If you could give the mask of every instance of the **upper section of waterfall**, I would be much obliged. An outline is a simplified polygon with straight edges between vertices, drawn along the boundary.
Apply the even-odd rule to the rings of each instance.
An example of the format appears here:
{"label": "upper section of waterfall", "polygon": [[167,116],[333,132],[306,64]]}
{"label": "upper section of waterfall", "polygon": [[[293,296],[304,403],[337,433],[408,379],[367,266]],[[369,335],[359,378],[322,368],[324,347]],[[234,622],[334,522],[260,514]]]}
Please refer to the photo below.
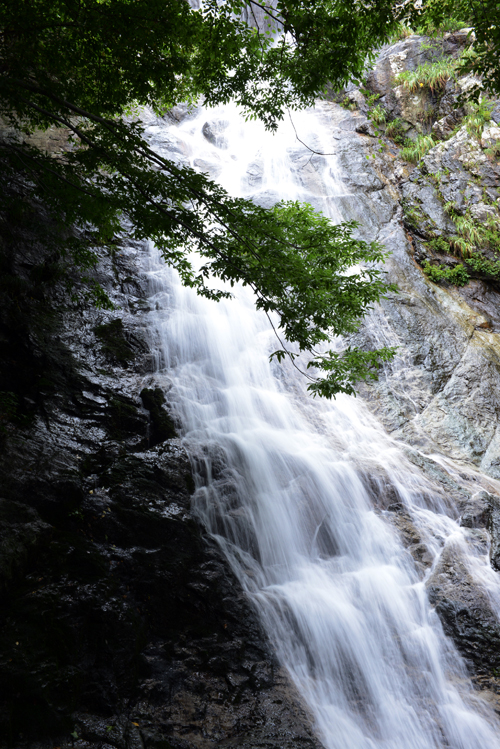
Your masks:
{"label": "upper section of waterfall", "polygon": [[[496,507],[497,482],[474,471],[473,465],[456,467],[443,456],[430,456],[387,435],[370,413],[371,400],[402,369],[399,363],[381,374],[380,384],[363,390],[366,402],[340,395],[333,404],[308,399],[301,375],[290,365],[269,364],[273,334],[265,317],[256,312],[249,289],[233,288],[234,298],[217,303],[197,298],[158,262],[153,250],[151,273],[156,309],[151,321],[161,337],[158,383],[169,388],[169,398],[179,419],[196,476],[195,510],[213,534],[261,616],[280,657],[315,716],[319,736],[328,749],[391,747],[425,748],[498,746],[495,712],[471,690],[466,666],[445,631],[469,657],[465,639],[450,625],[449,608],[483,607],[473,638],[490,628],[489,664],[497,639],[500,584],[487,559],[487,531],[460,524],[460,515],[482,500],[486,514]],[[455,329],[455,310],[464,309],[452,293],[438,295],[408,254],[408,240],[400,221],[397,167],[391,180],[386,175],[392,150],[373,152],[373,136],[363,134],[364,116],[348,113],[334,103],[324,102],[283,125],[274,136],[239,119],[232,110],[202,111],[174,128],[178,151],[182,147],[186,161],[217,176],[228,190],[269,205],[285,196],[309,201],[336,221],[355,218],[365,238],[383,238],[391,246],[390,270],[401,283],[401,293],[383,303],[387,310],[411,302],[413,315],[426,315],[430,327],[441,314],[443,328]],[[383,316],[383,308],[375,310],[358,336],[390,336],[394,315]],[[454,603],[450,576],[459,572],[470,590],[467,604],[462,586]],[[157,148],[171,135],[154,129]]]}

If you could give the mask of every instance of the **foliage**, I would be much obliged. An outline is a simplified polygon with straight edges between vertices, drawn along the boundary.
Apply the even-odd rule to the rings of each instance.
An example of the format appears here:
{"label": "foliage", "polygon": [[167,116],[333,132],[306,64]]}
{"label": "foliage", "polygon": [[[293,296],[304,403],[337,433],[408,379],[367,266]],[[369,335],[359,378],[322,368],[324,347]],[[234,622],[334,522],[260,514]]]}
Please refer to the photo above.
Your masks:
{"label": "foliage", "polygon": [[[413,4],[409,7],[409,15],[408,22],[415,27],[419,26],[426,29],[435,28],[440,29],[444,27],[449,19],[464,19],[464,27],[474,27],[475,40],[474,45],[474,54],[463,57],[460,64],[460,74],[472,73],[482,78],[482,86],[500,95],[500,26],[498,22],[498,0],[427,0],[421,6]],[[474,92],[467,93],[478,98],[481,92],[478,86]]]}
{"label": "foliage", "polygon": [[434,250],[438,252],[449,253],[450,251],[450,243],[444,237],[440,236],[431,239],[428,243],[430,247]]}
{"label": "foliage", "polygon": [[421,212],[413,205],[406,199],[403,198],[401,203],[406,224],[410,227],[418,230],[420,226],[425,220],[423,213]]}
{"label": "foliage", "polygon": [[382,105],[378,104],[369,111],[369,117],[375,124],[379,125],[385,123],[387,118],[387,113],[385,109],[384,109]]}
{"label": "foliage", "polygon": [[435,144],[435,142],[432,135],[419,135],[414,142],[408,141],[406,146],[401,149],[400,154],[401,158],[412,163],[418,163],[423,157]]}
{"label": "foliage", "polygon": [[433,266],[426,260],[423,264],[423,268],[424,272],[429,279],[435,283],[438,283],[443,280],[447,281],[459,287],[466,285],[471,278],[462,264],[458,264],[452,268],[441,266],[443,265]]}
{"label": "foliage", "polygon": [[390,137],[396,144],[401,146],[405,145],[407,139],[406,132],[403,121],[399,118],[395,118],[395,119],[388,123],[385,132],[386,136]]}
{"label": "foliage", "polygon": [[404,23],[400,21],[394,31],[390,36],[388,40],[390,43],[394,43],[403,39],[406,39],[414,33],[412,29]]}
{"label": "foliage", "polygon": [[491,260],[479,253],[473,252],[467,259],[451,268],[440,265],[436,266],[431,265],[428,260],[424,261],[423,266],[424,272],[431,281],[438,283],[444,280],[457,286],[463,286],[468,283],[472,275],[488,279],[492,281],[500,281],[500,260]]}
{"label": "foliage", "polygon": [[463,216],[458,211],[454,202],[450,201],[444,205],[445,212],[451,217],[457,228],[458,234],[449,238],[450,248],[459,253],[462,257],[467,258],[475,256],[475,250],[479,247],[484,250],[490,250],[496,252],[500,252],[500,243],[499,222],[498,218],[491,216],[484,222],[479,222],[473,218],[468,209]]}
{"label": "foliage", "polygon": [[489,123],[491,118],[491,114],[496,104],[481,96],[477,102],[469,102],[468,107],[469,111],[464,120],[469,135],[480,139],[485,125]]}
{"label": "foliage", "polygon": [[132,359],[134,354],[132,349],[126,339],[122,320],[119,317],[109,322],[99,325],[94,328],[95,336],[100,339],[102,346],[102,350],[114,361],[124,366]]}
{"label": "foliage", "polygon": [[[3,184],[18,184],[7,199],[0,197],[0,214],[22,210],[33,201],[46,206],[55,225],[61,228],[57,256],[90,271],[95,263],[95,246],[112,252],[114,235],[124,223],[134,239],[152,239],[186,284],[212,300],[228,294],[210,288],[210,277],[252,286],[260,309],[277,314],[281,333],[299,350],[310,350],[333,334],[352,331],[365,311],[387,288],[379,271],[373,268],[346,276],[350,264],[382,260],[380,247],[352,239],[353,224],[335,227],[308,206],[283,202],[270,211],[231,196],[205,175],[167,160],[149,148],[135,113],[146,104],[160,114],[180,101],[194,102],[203,96],[207,106],[236,101],[247,118],[259,118],[272,130],[287,110],[310,104],[328,83],[337,88],[360,76],[378,43],[382,43],[397,25],[399,11],[391,0],[369,0],[354,7],[350,1],[279,0],[274,9],[251,0],[206,0],[198,11],[183,0],[35,0],[28,2],[5,0],[0,6],[0,115],[11,128],[14,136],[0,140],[0,176]],[[334,357],[321,393],[331,395],[345,388],[345,368],[352,365],[352,377],[369,376],[378,355],[364,352],[341,363]],[[30,134],[52,127],[68,133],[70,145],[54,158],[29,142]],[[194,249],[204,258],[200,271],[192,266],[188,256]],[[106,296],[96,287],[103,304]]]}
{"label": "foliage", "polygon": [[451,16],[447,18],[441,17],[440,18],[438,25],[436,25],[431,18],[427,18],[424,16],[423,22],[417,27],[416,32],[417,34],[435,38],[443,36],[446,33],[453,32],[470,26],[471,19],[464,16],[464,17]]}
{"label": "foliage", "polygon": [[358,109],[358,105],[356,101],[355,100],[351,100],[347,97],[345,97],[340,101],[340,105],[344,108],[349,110],[350,111],[354,111]]}
{"label": "foliage", "polygon": [[408,90],[414,92],[423,87],[429,88],[433,92],[444,87],[449,79],[454,77],[457,66],[457,60],[450,58],[445,58],[432,62],[427,62],[419,66],[414,70],[406,70],[396,75],[396,82]]}
{"label": "foliage", "polygon": [[493,279],[500,279],[500,260],[491,260],[478,253],[474,253],[467,261],[467,266],[471,267],[475,272]]}
{"label": "foliage", "polygon": [[485,154],[492,159],[496,160],[500,160],[500,143],[497,142],[497,143],[491,146],[484,151]]}

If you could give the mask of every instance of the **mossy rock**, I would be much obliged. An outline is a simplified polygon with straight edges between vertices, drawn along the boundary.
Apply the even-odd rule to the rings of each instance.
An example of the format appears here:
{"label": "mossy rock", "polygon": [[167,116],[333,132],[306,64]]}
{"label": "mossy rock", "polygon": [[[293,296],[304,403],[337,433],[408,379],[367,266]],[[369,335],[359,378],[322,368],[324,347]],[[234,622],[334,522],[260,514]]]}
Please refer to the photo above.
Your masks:
{"label": "mossy rock", "polygon": [[142,436],[146,433],[147,425],[146,417],[140,414],[134,403],[130,400],[118,397],[115,397],[110,399],[108,410],[108,428],[111,439],[122,440],[131,435],[137,435]]}
{"label": "mossy rock", "polygon": [[95,327],[94,332],[101,342],[103,352],[116,363],[126,366],[134,357],[134,352],[127,340],[125,334],[122,320],[118,318],[108,323],[104,323]]}

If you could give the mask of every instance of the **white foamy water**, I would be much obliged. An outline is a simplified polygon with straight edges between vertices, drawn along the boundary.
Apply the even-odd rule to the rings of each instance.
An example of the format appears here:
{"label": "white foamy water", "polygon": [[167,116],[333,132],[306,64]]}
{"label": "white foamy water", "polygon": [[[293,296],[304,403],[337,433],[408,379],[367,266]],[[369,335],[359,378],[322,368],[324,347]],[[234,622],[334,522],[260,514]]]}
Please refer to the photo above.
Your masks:
{"label": "white foamy water", "polygon": [[[156,309],[151,323],[159,330],[162,344],[158,354],[159,380],[169,387],[168,401],[174,404],[197,477],[194,509],[220,544],[259,613],[281,659],[315,716],[317,733],[327,749],[492,749],[500,746],[498,727],[493,711],[473,693],[464,666],[427,601],[423,580],[385,512],[373,505],[377,495],[389,492],[406,507],[435,557],[447,543],[463,544],[463,554],[494,597],[498,592],[497,575],[489,568],[484,549],[473,551],[456,521],[457,513],[440,488],[431,484],[406,457],[401,447],[389,439],[360,400],[341,395],[333,402],[314,400],[305,392],[306,381],[291,365],[269,364],[269,353],[278,347],[265,316],[255,311],[249,290],[236,289],[234,299],[216,304],[200,298],[179,284],[176,274],[163,266],[153,250],[149,272]],[[334,156],[314,156],[298,143],[290,123],[285,123],[274,137],[256,123],[246,124],[227,108],[186,121],[167,136],[156,128],[154,144],[161,150],[172,137],[192,164],[218,173],[218,180],[234,195],[254,195],[262,204],[280,198],[308,200],[339,221],[335,198],[348,192],[338,177]],[[293,115],[300,138],[317,151],[334,153],[334,144],[323,123],[322,110]],[[204,121],[220,119],[219,134],[226,148],[211,147],[200,131]]]}

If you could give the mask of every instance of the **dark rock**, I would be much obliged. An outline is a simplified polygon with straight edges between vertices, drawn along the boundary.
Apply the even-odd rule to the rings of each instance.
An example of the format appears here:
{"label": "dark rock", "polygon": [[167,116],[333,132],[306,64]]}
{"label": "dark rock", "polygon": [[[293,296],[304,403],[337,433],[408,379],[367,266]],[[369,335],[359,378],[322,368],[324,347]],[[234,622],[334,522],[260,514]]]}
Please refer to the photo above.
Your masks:
{"label": "dark rock", "polygon": [[159,443],[171,438],[177,436],[174,424],[165,407],[166,400],[163,391],[158,387],[154,389],[144,388],[140,394],[144,407],[150,412],[150,431],[148,439],[149,447],[152,447]]}
{"label": "dark rock", "polygon": [[461,526],[469,528],[486,528],[491,518],[492,504],[495,500],[493,496],[481,490],[477,495],[473,496],[465,506],[461,518]]}
{"label": "dark rock", "polygon": [[[451,637],[462,654],[478,673],[489,674],[496,672],[500,666],[500,625],[487,595],[475,580],[464,562],[459,546],[449,543],[443,551],[438,564],[427,582],[428,595],[441,619],[445,633]],[[471,531],[477,535],[480,531]],[[486,538],[482,542],[486,547]]]}
{"label": "dark rock", "polygon": [[[128,305],[127,288],[141,295],[137,256],[147,248],[127,243],[127,249],[103,261],[96,272],[122,316],[103,321],[103,313],[82,302],[54,312],[48,299],[44,315],[53,315],[42,340],[29,334],[22,342],[23,355],[1,360],[0,379],[14,394],[9,404],[5,399],[0,474],[0,747],[12,749],[82,748],[89,749],[202,749],[214,743],[230,746],[320,749],[301,702],[277,662],[256,615],[218,548],[206,535],[190,513],[190,495],[194,488],[189,460],[175,432],[164,394],[149,375],[144,388],[144,374],[150,366],[141,319],[149,304]],[[52,385],[20,376],[27,362],[43,362],[42,372],[49,371]],[[27,310],[22,326],[29,332],[42,315],[37,307]],[[16,403],[32,402],[30,421],[17,420]],[[8,341],[16,341],[10,317],[0,319]]]}
{"label": "dark rock", "polygon": [[134,353],[124,334],[123,322],[119,317],[107,323],[100,324],[94,328],[94,332],[101,342],[102,350],[118,364],[125,365],[133,358]]}

